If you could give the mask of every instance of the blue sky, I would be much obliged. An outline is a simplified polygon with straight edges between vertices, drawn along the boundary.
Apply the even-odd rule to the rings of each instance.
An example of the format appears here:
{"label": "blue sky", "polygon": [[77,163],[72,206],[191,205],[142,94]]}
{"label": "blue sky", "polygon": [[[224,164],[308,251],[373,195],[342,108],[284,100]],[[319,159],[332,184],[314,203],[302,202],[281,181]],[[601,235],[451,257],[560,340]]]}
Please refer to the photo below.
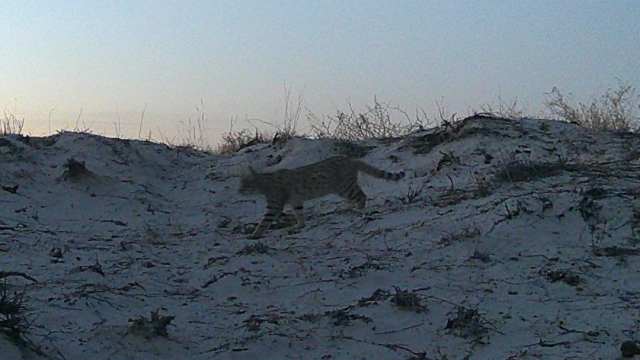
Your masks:
{"label": "blue sky", "polygon": [[317,114],[332,113],[350,100],[357,108],[371,102],[373,96],[411,111],[419,106],[432,113],[435,100],[441,101],[453,112],[463,112],[484,103],[516,98],[533,113],[538,111],[546,93],[555,85],[582,101],[597,95],[620,79],[640,87],[640,1],[635,0],[409,1],[161,1],[3,1],[0,5],[0,107],[24,117],[30,131],[47,131],[50,110],[54,129],[73,126],[80,111],[85,125],[113,136],[114,122],[120,122],[123,133],[137,133],[139,113],[146,107],[145,129],[172,135],[202,101],[209,120],[208,126],[211,138],[228,128],[230,118],[257,118],[276,123],[281,118],[285,84],[296,94],[301,93],[308,108]]}

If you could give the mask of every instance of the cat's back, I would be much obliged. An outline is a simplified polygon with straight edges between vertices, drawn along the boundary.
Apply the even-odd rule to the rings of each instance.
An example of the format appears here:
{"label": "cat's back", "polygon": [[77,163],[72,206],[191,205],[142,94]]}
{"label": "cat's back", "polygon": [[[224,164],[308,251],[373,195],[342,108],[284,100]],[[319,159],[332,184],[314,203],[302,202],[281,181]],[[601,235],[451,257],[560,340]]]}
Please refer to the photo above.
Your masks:
{"label": "cat's back", "polygon": [[336,156],[311,164],[294,169],[281,172],[282,180],[288,183],[288,189],[296,198],[310,199],[322,196],[327,194],[339,192],[346,178],[358,176],[356,172],[348,167],[349,158],[342,156]]}
{"label": "cat's back", "polygon": [[302,179],[328,179],[346,176],[354,170],[350,165],[351,159],[344,156],[334,156],[321,161],[293,169],[288,172],[283,172],[282,175],[287,176],[291,176]]}
{"label": "cat's back", "polygon": [[331,172],[347,168],[352,159],[345,156],[334,156],[317,162],[294,169],[297,172],[303,175],[310,174],[318,173]]}

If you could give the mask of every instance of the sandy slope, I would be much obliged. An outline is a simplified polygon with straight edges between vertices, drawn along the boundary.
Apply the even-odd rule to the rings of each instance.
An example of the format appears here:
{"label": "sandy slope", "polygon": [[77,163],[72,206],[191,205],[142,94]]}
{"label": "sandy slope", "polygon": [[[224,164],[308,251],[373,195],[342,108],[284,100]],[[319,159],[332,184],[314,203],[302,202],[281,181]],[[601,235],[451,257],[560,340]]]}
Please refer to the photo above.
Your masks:
{"label": "sandy slope", "polygon": [[[640,285],[636,249],[640,230],[638,150],[639,136],[593,133],[570,124],[530,119],[514,121],[476,117],[455,127],[425,130],[401,139],[369,142],[356,147],[325,141],[294,139],[282,144],[254,146],[228,158],[155,144],[70,133],[40,139],[0,138],[0,186],[19,186],[16,192],[0,191],[0,271],[22,271],[38,280],[37,284],[15,276],[7,279],[12,288],[26,289],[32,324],[29,337],[50,357],[72,359],[286,359],[512,359],[545,358],[611,359],[618,357],[620,342],[637,337]],[[238,176],[248,164],[263,170],[296,167],[342,153],[363,154],[366,162],[389,171],[405,170],[409,175],[398,184],[360,176],[369,200],[365,215],[350,210],[335,196],[306,203],[306,228],[296,235],[277,228],[258,241],[246,239],[246,232],[263,215],[264,199],[237,195]],[[157,310],[176,317],[169,328],[169,337],[148,339],[127,333],[128,320]],[[70,157],[84,162],[92,176],[66,177],[64,164]],[[502,171],[514,162],[528,167],[523,171],[513,166],[506,177]]]}

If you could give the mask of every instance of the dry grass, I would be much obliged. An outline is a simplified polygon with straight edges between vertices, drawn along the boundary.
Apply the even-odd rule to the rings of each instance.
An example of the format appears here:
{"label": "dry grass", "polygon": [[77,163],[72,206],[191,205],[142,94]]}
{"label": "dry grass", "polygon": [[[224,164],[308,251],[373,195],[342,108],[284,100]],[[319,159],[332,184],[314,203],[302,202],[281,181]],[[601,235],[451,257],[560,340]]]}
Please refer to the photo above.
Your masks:
{"label": "dry grass", "polygon": [[[347,111],[339,110],[335,115],[319,117],[311,113],[307,115],[313,136],[317,138],[328,138],[349,141],[357,141],[369,139],[379,139],[399,137],[408,134],[417,129],[421,128],[426,118],[423,112],[416,112],[416,116],[413,120],[405,111],[374,99],[373,105],[367,105],[363,111],[358,111],[349,103]],[[398,121],[396,117],[400,117],[405,121]]]}
{"label": "dry grass", "polygon": [[24,125],[24,119],[20,119],[16,117],[13,113],[4,112],[4,117],[0,121],[0,136],[13,135],[21,135],[23,131]]}
{"label": "dry grass", "polygon": [[220,141],[214,151],[219,154],[231,154],[253,145],[270,142],[271,136],[265,132],[261,132],[256,128],[252,130],[248,129],[245,129],[237,131],[233,129],[233,121],[232,119],[229,131],[223,134]]}
{"label": "dry grass", "polygon": [[518,99],[516,97],[511,101],[505,101],[499,96],[496,103],[482,104],[479,111],[473,111],[473,113],[484,113],[507,119],[520,119],[524,117],[526,113],[525,109],[518,103]]}
{"label": "dry grass", "polygon": [[24,292],[9,292],[9,285],[4,281],[0,283],[0,333],[5,335],[17,344],[25,343],[24,336],[29,326],[29,322],[26,319],[26,309],[24,297]]}
{"label": "dry grass", "polygon": [[182,138],[180,141],[179,146],[184,147],[188,147],[203,150],[210,150],[210,145],[206,138],[206,131],[207,117],[204,108],[204,104],[201,99],[200,105],[196,106],[195,111],[196,115],[187,119],[186,121],[181,122],[181,133]]}
{"label": "dry grass", "polygon": [[218,144],[216,149],[216,153],[223,154],[229,154],[234,153],[246,147],[262,143],[282,143],[298,135],[298,128],[304,107],[303,97],[299,94],[294,99],[291,89],[285,85],[284,90],[283,111],[281,123],[272,123],[258,119],[247,120],[249,123],[258,122],[273,129],[272,131],[259,130],[257,126],[253,126],[253,129],[246,128],[241,130],[234,130],[234,118],[230,122],[230,127],[229,131],[223,134],[221,140]]}
{"label": "dry grass", "polygon": [[636,96],[634,87],[625,83],[620,83],[617,89],[609,89],[602,95],[598,98],[593,99],[587,103],[578,102],[577,104],[572,104],[562,93],[556,86],[547,95],[545,106],[552,116],[555,116],[562,120],[575,123],[587,128],[595,130],[607,130],[624,131],[637,130],[639,119],[637,113],[640,108],[638,105],[639,98]]}

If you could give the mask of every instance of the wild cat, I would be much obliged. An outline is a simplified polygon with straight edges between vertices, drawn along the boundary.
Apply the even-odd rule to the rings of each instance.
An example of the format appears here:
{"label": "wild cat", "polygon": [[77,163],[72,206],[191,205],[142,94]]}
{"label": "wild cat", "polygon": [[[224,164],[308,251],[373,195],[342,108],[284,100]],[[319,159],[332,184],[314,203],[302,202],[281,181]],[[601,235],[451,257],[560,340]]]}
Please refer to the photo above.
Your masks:
{"label": "wild cat", "polygon": [[389,173],[371,166],[361,161],[343,156],[337,156],[315,163],[294,169],[284,169],[269,173],[257,173],[249,166],[250,174],[242,178],[239,190],[240,194],[261,194],[266,197],[267,205],[267,210],[262,220],[249,238],[259,238],[275,219],[276,220],[281,214],[286,203],[293,207],[296,220],[296,229],[304,227],[303,202],[330,194],[336,194],[346,199],[354,206],[359,209],[364,209],[366,202],[366,196],[358,184],[358,171],[379,178],[396,181],[404,177],[404,172],[394,173]]}

